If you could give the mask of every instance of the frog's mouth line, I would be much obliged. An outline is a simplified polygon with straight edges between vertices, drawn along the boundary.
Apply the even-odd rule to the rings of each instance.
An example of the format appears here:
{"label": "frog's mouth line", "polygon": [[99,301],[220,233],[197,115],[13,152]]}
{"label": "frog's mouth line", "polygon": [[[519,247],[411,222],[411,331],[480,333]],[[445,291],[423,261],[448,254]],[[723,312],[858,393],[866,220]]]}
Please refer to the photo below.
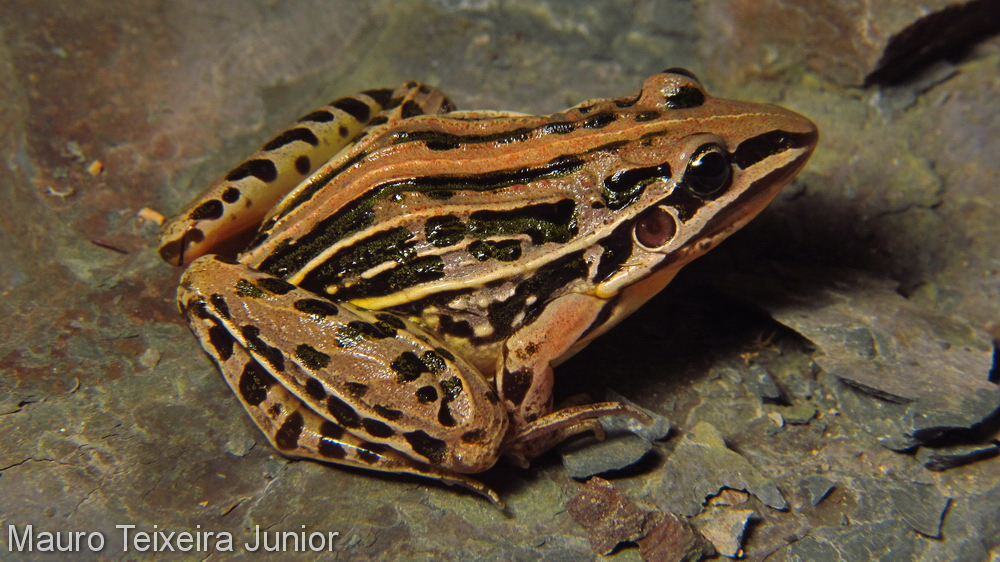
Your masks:
{"label": "frog's mouth line", "polygon": [[[813,152],[809,150],[787,164],[770,172],[757,180],[707,222],[702,230],[703,235],[673,251],[664,259],[651,268],[651,274],[664,268],[685,264],[710,250],[735,231],[740,229],[760,212],[786,183],[799,172]],[[747,209],[754,209],[748,214]]]}
{"label": "frog's mouth line", "polygon": [[[755,181],[723,209],[717,212],[704,226],[702,240],[707,239],[713,240],[712,246],[729,234],[740,228],[759,213],[788,181],[798,173],[812,154],[810,150],[805,152],[787,164],[774,170]],[[734,216],[741,213],[746,214],[742,219],[734,220]],[[746,209],[757,209],[752,213],[745,213]]]}

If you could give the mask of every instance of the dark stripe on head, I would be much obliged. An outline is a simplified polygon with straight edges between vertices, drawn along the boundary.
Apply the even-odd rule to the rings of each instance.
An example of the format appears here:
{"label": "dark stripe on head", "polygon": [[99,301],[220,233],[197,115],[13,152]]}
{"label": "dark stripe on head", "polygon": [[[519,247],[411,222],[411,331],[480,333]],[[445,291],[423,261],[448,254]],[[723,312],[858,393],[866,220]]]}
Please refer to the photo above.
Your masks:
{"label": "dark stripe on head", "polygon": [[245,162],[230,172],[225,177],[226,181],[238,181],[248,177],[252,176],[266,183],[272,182],[277,178],[278,174],[277,168],[271,160],[265,159],[253,159]]}
{"label": "dark stripe on head", "polygon": [[702,207],[708,202],[708,200],[696,197],[687,189],[682,186],[678,186],[678,188],[673,190],[670,194],[661,201],[661,204],[676,209],[678,219],[683,222],[690,220],[697,212]]}
{"label": "dark stripe on head", "polygon": [[224,210],[224,206],[222,202],[216,199],[212,199],[203,203],[193,210],[189,215],[189,219],[194,220],[215,220],[222,217]]}
{"label": "dark stripe on head", "polygon": [[370,109],[368,105],[354,98],[347,97],[334,100],[329,105],[345,112],[361,123],[366,123],[369,119],[371,115]]}
{"label": "dark stripe on head", "polygon": [[793,133],[780,130],[775,130],[745,140],[739,144],[733,154],[733,161],[742,169],[746,169],[759,162],[773,155],[792,149],[803,148],[815,143],[817,134],[813,132],[805,133]]}
{"label": "dark stripe on head", "polygon": [[646,186],[657,181],[668,181],[671,176],[671,170],[668,162],[658,166],[621,170],[604,180],[602,194],[608,207],[613,210],[619,210],[630,205],[639,199]]}
{"label": "dark stripe on head", "polygon": [[304,426],[303,416],[300,412],[296,411],[287,417],[279,429],[275,432],[275,443],[278,449],[287,451],[295,449],[298,445],[298,441]]}
{"label": "dark stripe on head", "polygon": [[313,146],[318,146],[319,140],[311,130],[303,127],[298,127],[286,131],[268,142],[262,149],[264,151],[271,151],[282,147],[297,141],[305,142]]}

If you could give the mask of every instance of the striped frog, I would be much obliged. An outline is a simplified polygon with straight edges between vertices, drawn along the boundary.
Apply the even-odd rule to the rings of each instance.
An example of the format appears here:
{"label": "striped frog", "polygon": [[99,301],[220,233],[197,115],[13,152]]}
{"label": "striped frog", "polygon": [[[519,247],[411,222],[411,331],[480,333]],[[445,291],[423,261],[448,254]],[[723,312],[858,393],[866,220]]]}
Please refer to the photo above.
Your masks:
{"label": "striped frog", "polygon": [[502,456],[522,465],[575,432],[598,429],[597,417],[614,413],[649,419],[632,406],[611,402],[552,409],[553,366],[574,354],[660,291],[686,263],[701,255],[753,218],[804,165],[819,138],[813,122],[777,106],[712,98],[688,70],[671,69],[648,78],[637,96],[586,102],[547,117],[492,111],[458,111],[440,91],[416,82],[347,96],[307,115],[221,179],[162,228],[160,255],[171,264],[187,266],[178,291],[179,310],[257,425],[282,454],[385,471],[417,474],[473,489],[500,506],[499,495],[468,475],[487,470]]}

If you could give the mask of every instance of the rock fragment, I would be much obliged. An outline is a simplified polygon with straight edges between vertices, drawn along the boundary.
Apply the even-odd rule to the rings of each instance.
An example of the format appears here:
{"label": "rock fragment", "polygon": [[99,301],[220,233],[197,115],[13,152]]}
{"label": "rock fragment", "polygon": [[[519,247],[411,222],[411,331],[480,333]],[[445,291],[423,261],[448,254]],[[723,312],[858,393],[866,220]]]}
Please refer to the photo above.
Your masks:
{"label": "rock fragment", "polygon": [[748,491],[768,506],[780,510],[786,508],[787,504],[781,493],[771,481],[763,476],[742,456],[726,447],[721,434],[713,425],[700,421],[681,441],[666,463],[663,492],[666,496],[667,506],[670,511],[692,517],[700,512],[707,497],[718,494],[721,489],[728,488]]}
{"label": "rock fragment", "polygon": [[829,494],[835,486],[829,479],[819,475],[815,475],[806,478],[802,482],[802,488],[807,492],[811,505],[815,506],[822,502]]}
{"label": "rock fragment", "polygon": [[605,555],[611,553],[620,542],[634,541],[645,536],[647,512],[640,509],[625,495],[620,492],[607,480],[595,477],[584,484],[580,492],[567,502],[566,509],[573,518],[587,530],[591,547],[595,553]]}
{"label": "rock fragment", "polygon": [[629,416],[607,416],[600,418],[600,422],[605,431],[605,439],[601,441],[592,436],[586,436],[570,441],[559,447],[559,451],[568,474],[574,478],[583,478],[629,467],[643,458],[653,447],[652,443],[667,436],[671,427],[669,420],[662,416],[638,406],[616,393],[609,391],[606,396],[607,400],[624,402],[641,409],[655,421],[647,426]]}

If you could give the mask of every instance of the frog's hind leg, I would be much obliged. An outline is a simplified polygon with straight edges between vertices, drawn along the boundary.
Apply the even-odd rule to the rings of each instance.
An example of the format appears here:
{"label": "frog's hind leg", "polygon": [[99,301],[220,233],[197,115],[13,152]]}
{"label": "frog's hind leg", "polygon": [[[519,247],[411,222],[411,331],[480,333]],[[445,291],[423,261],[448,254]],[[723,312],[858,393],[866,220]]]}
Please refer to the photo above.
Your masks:
{"label": "frog's hind leg", "polygon": [[181,278],[177,302],[203,347],[215,361],[244,407],[276,448],[285,454],[383,471],[416,474],[464,486],[499,502],[497,494],[464,474],[483,471],[495,463],[508,422],[497,404],[484,395],[493,391],[482,375],[438,345],[431,336],[403,318],[321,299],[285,281],[219,256],[205,256],[194,262]]}
{"label": "frog's hind leg", "polygon": [[294,125],[271,140],[255,153],[216,182],[161,228],[159,253],[164,260],[174,265],[187,265],[202,255],[217,253],[235,255],[234,241],[246,243],[245,238],[257,228],[275,205],[307,177],[376,127],[393,120],[413,115],[446,112],[455,108],[452,102],[438,90],[412,81],[395,89],[374,89],[337,99],[299,119]]}
{"label": "frog's hind leg", "polygon": [[484,496],[501,510],[505,506],[497,493],[475,479],[430,465],[417,462],[398,453],[388,446],[363,440],[345,430],[342,426],[319,415],[283,386],[237,341],[227,331],[208,303],[198,300],[185,303],[192,329],[250,416],[274,447],[284,455],[380,471],[419,475],[463,487]]}

